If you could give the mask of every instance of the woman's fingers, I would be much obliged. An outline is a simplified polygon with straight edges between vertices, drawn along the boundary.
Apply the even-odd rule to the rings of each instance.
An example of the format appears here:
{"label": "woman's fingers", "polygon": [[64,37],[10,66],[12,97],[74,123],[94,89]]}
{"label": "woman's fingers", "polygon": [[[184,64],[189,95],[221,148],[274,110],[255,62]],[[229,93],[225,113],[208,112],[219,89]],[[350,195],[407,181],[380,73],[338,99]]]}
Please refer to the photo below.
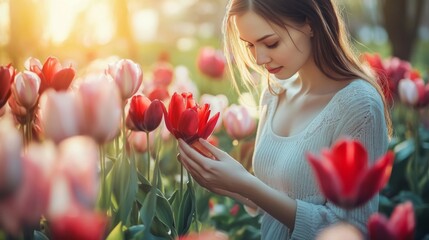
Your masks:
{"label": "woman's fingers", "polygon": [[201,138],[197,140],[216,157],[216,159],[220,160],[224,159],[225,155],[225,152],[209,143],[207,140]]}
{"label": "woman's fingers", "polygon": [[202,168],[205,169],[207,169],[207,167],[211,166],[211,162],[213,162],[214,161],[206,157],[194,149],[189,145],[181,139],[179,139],[179,150],[180,148],[184,155],[185,154],[192,160]]}

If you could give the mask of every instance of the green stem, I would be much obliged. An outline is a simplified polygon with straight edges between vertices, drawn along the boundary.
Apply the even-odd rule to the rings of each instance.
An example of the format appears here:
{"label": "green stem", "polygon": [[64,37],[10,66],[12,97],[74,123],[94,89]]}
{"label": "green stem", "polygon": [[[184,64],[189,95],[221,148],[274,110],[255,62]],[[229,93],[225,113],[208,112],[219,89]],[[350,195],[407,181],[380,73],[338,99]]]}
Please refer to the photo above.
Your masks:
{"label": "green stem", "polygon": [[146,132],[147,146],[147,176],[149,183],[150,181],[150,160],[151,156],[150,155],[150,151],[149,132]]}
{"label": "green stem", "polygon": [[101,177],[101,192],[102,208],[104,209],[106,206],[105,197],[106,179],[105,172],[106,170],[103,147],[100,143],[99,147],[100,155],[100,159]]}
{"label": "green stem", "polygon": [[184,198],[183,197],[183,168],[184,170],[183,164],[180,164],[181,168],[180,169],[180,186],[179,191],[180,199]]}
{"label": "green stem", "polygon": [[126,119],[125,110],[123,107],[122,112],[122,154],[121,158],[123,161],[127,158],[125,158],[126,152],[126,145],[127,141],[126,136]]}
{"label": "green stem", "polygon": [[[196,197],[195,195],[195,203],[194,201],[195,207],[195,213],[194,217],[195,225],[195,231],[198,232],[199,232],[198,215],[197,206],[198,206]],[[196,195],[196,192],[194,186],[192,177],[189,173],[188,171],[188,175],[189,183],[190,187],[193,189],[193,193]]]}

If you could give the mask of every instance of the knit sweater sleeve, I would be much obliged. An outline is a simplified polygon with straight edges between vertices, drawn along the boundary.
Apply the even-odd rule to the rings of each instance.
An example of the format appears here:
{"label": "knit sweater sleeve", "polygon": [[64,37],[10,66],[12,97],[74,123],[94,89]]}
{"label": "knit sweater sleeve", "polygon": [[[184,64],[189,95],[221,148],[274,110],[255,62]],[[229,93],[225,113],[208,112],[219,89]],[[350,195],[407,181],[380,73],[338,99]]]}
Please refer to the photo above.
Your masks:
{"label": "knit sweater sleeve", "polygon": [[[368,86],[354,90],[353,94],[348,94],[343,106],[344,114],[341,121],[337,126],[333,135],[332,143],[343,137],[350,137],[360,141],[366,147],[369,156],[370,166],[382,155],[387,151],[388,143],[388,137],[384,114],[384,110],[383,103],[379,94],[373,87],[368,84]],[[363,206],[352,210],[347,213],[344,209],[338,207],[327,200],[323,205],[318,205],[299,200],[297,200],[297,206],[294,230],[292,231],[291,239],[314,239],[321,230],[326,227],[337,222],[347,219],[346,221],[354,225],[361,230],[365,236],[367,232],[366,226],[369,216],[378,210],[378,194]]]}

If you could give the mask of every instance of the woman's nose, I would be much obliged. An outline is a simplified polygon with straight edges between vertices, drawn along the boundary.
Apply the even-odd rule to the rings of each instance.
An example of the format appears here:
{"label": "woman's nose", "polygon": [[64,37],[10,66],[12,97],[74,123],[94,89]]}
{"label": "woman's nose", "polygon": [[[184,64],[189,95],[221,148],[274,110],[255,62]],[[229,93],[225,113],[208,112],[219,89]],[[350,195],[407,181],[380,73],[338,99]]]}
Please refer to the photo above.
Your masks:
{"label": "woman's nose", "polygon": [[268,63],[272,60],[271,59],[267,53],[261,49],[256,49],[255,54],[256,63],[259,65],[263,65]]}

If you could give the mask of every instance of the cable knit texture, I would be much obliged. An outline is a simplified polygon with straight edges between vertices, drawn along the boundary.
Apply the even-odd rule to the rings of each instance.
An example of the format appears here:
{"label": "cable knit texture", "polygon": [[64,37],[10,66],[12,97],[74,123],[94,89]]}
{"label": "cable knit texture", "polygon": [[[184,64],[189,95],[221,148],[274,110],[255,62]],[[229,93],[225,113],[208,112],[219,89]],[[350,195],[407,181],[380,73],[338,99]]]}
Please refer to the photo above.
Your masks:
{"label": "cable knit texture", "polygon": [[375,197],[364,206],[349,212],[349,213],[326,200],[319,190],[317,182],[305,156],[306,151],[319,154],[322,148],[330,147],[337,139],[344,137],[349,137],[360,140],[368,150],[370,165],[374,164],[375,160],[387,151],[388,143],[388,137],[384,114],[382,99],[374,87],[364,80],[355,80],[336,93],[326,106],[310,123],[304,130],[297,134],[288,137],[280,136],[273,132],[271,124],[278,100],[278,96],[271,95],[268,91],[264,91],[261,100],[261,116],[258,129],[253,164],[255,175],[271,187],[285,193],[297,201],[297,207],[295,225],[292,232],[284,225],[262,210],[261,227],[262,239],[270,240],[287,239],[314,239],[320,230],[334,223],[345,220],[353,224],[366,234],[366,222],[370,215],[378,210],[378,196]]}

